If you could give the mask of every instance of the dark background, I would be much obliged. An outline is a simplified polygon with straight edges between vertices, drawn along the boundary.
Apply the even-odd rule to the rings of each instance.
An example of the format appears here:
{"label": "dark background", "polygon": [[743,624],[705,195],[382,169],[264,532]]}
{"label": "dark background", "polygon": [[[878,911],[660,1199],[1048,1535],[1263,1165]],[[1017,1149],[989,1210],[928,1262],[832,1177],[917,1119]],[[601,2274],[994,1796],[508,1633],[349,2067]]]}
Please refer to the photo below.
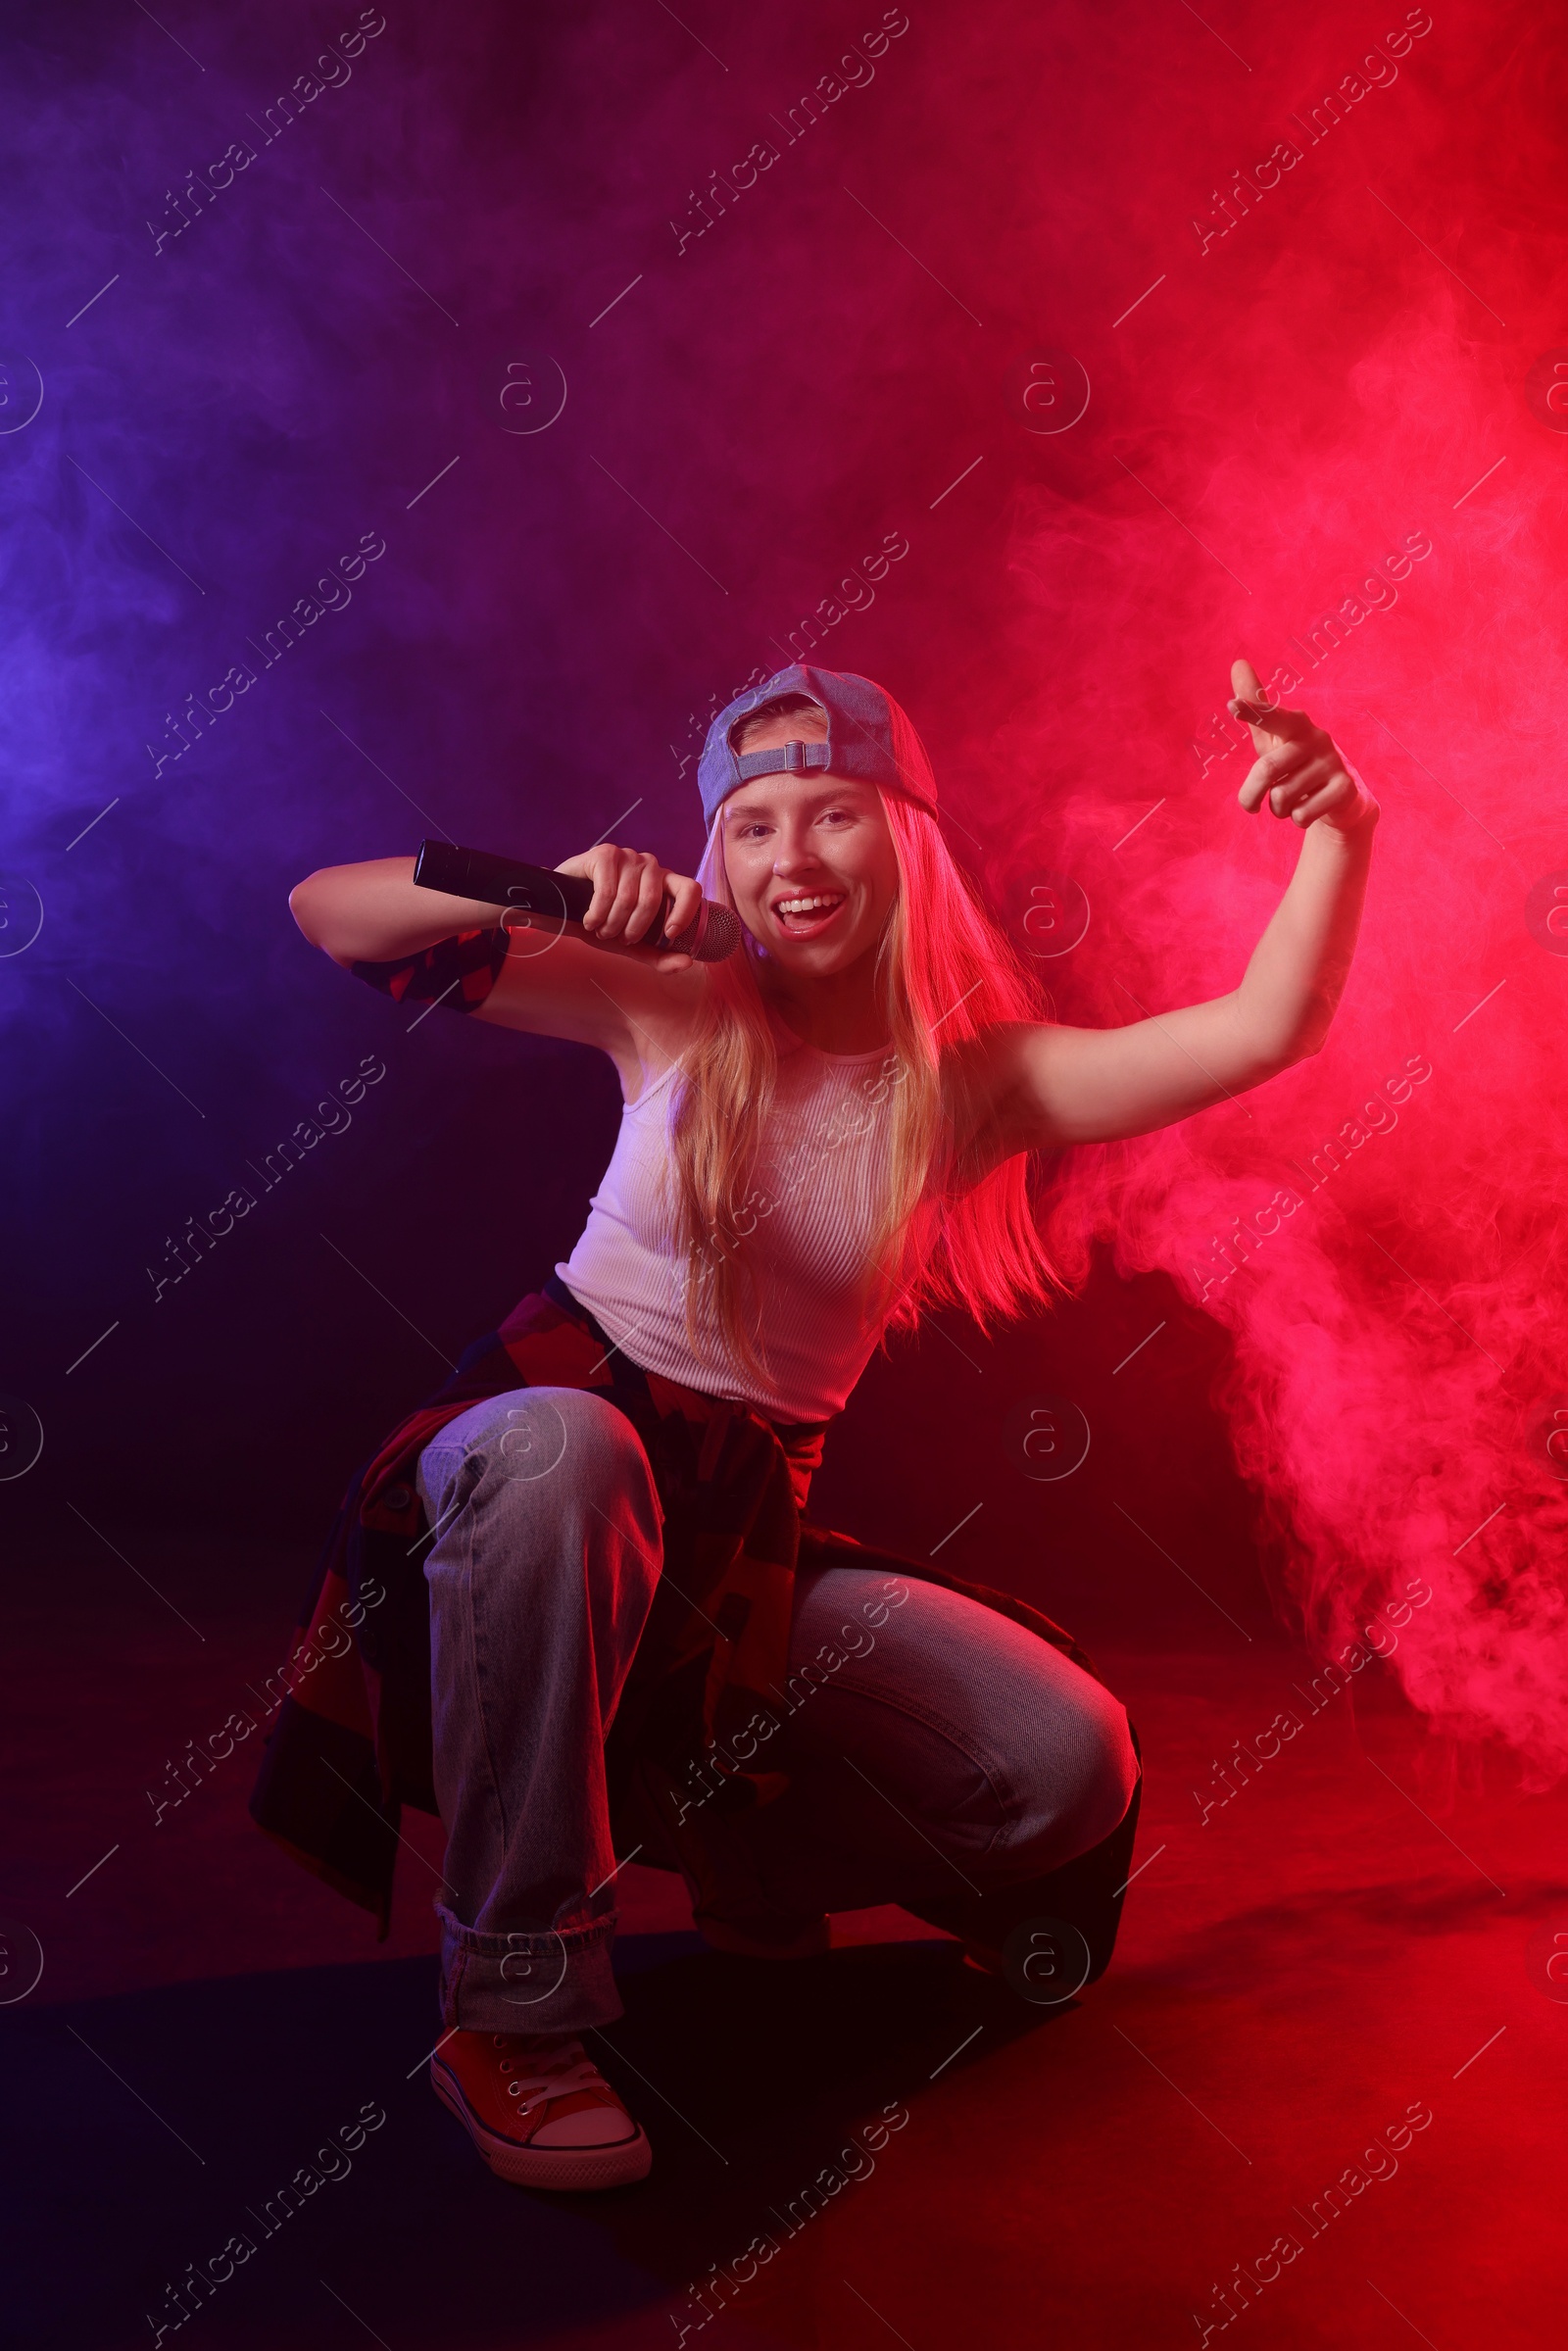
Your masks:
{"label": "dark background", "polygon": [[[1246,2315],[1257,2346],[1543,2343],[1563,2307],[1562,1774],[1568,1758],[1564,1098],[1562,616],[1568,334],[1561,22],[1521,4],[914,1],[875,58],[879,6],[390,1],[349,73],[270,136],[267,113],[359,19],[356,6],[16,0],[0,24],[0,1611],[10,1804],[0,1888],[15,2336],[41,2351],[149,2342],[165,2291],[371,2096],[389,2117],[358,2167],[177,2338],[230,2345],[672,2344],[700,2279],[893,2097],[912,2111],[890,2155],[700,2339],[705,2346],[1175,2341],[1412,2099],[1436,2124]],[[1088,930],[1039,968],[1063,1018],[1102,1026],[1234,988],[1291,869],[1294,839],[1234,806],[1248,757],[1220,713],[1238,653],[1329,726],[1384,807],[1360,953],[1320,1055],[1160,1138],[1057,1161],[1045,1200],[1075,1297],[990,1341],[951,1316],[875,1361],[831,1440],[813,1502],[821,1518],[1034,1598],[1086,1637],[1141,1730],[1148,1766],[1138,1863],[1114,1968],[1061,2013],[989,2009],[956,1950],[883,1913],[837,1919],[832,1953],[766,1982],[702,1946],[675,1880],[629,1861],[616,1957],[626,2003],[604,2059],[656,2138],[647,2188],[593,2201],[521,2196],[486,2175],[426,2087],[439,1824],[411,1815],[390,1941],[256,1835],[242,1746],[160,1822],[148,1794],[279,1662],[304,1576],[353,1466],[571,1244],[615,1129],[614,1078],[589,1054],[432,1013],[416,1023],[304,945],[287,890],[318,864],[411,851],[426,833],[554,860],[607,832],[689,865],[701,847],[694,761],[710,710],[761,672],[890,533],[908,541],[865,608],[824,625],[818,658],[885,681],[931,747],[950,844],[1026,954],[1030,906],[1088,901]],[[1315,1704],[1310,1672],[1411,1575],[1431,1590],[1393,1657]],[[253,1172],[367,1057],[386,1073],[273,1189]],[[266,636],[366,534],[386,553],[270,664]],[[1025,1475],[1019,1418],[1042,1399],[1090,1448],[1064,1479]],[[159,1298],[173,1242],[243,1184],[257,1205]],[[696,193],[770,138],[779,158],[698,237]],[[172,718],[245,661],[256,682],[175,759]],[[1232,1272],[1220,1245],[1288,1186],[1301,1204]],[[855,44],[858,81],[795,137],[783,124]],[[1232,1760],[1288,1707],[1304,1727],[1259,1773]],[[244,139],[255,158],[197,209],[180,191]],[[1412,1056],[1432,1074],[1365,1122]]]}
{"label": "dark background", "polygon": [[[3,1385],[42,1421],[44,1456],[3,1498],[59,1573],[113,1566],[74,1506],[133,1559],[145,1534],[210,1530],[204,1577],[232,1575],[226,1522],[309,1555],[354,1459],[570,1245],[613,1132],[613,1079],[587,1054],[432,1016],[417,1027],[306,949],[285,912],[287,887],[317,863],[408,850],[428,830],[557,858],[610,827],[688,863],[701,846],[693,759],[712,699],[782,657],[788,631],[891,531],[911,548],[820,654],[887,680],[926,732],[951,811],[950,842],[1011,919],[1066,836],[1067,784],[1125,801],[1128,824],[1162,791],[1204,792],[1185,741],[1223,691],[1238,589],[1117,470],[1173,424],[1164,370],[1226,312],[1172,187],[1152,180],[1150,137],[1212,159],[1234,146],[1241,70],[1198,22],[998,11],[910,20],[874,67],[684,252],[669,222],[866,28],[825,8],[771,20],[684,29],[663,11],[394,13],[332,88],[264,145],[261,112],[353,18],[315,11],[172,23],[91,8],[12,21],[10,341],[42,374],[42,410],[1,449],[11,509],[14,936],[35,890],[43,930],[5,965],[14,1178]],[[1057,1598],[1160,1638],[1202,1624],[1206,1606],[1106,1502],[1140,1493],[1158,1541],[1255,1618],[1261,1598],[1208,1382],[1224,1344],[1160,1285],[1129,1298],[1105,1274],[1091,1299],[1002,1343],[897,1345],[834,1435],[817,1507],[923,1554],[982,1499],[948,1555],[955,1565],[1031,1583],[1047,1550]],[[1058,603],[1103,574],[1082,538],[1096,522],[1164,573],[1203,650],[1199,679],[1156,664],[1159,614],[1094,650],[1030,609],[1024,552]],[[1029,1484],[1006,1452],[1006,1413],[1039,1390],[1077,1400],[1096,1439],[1082,1476],[1058,1489]],[[1089,942],[1046,972],[1067,1016],[1119,1018],[1115,886],[1107,866]],[[1095,382],[1088,415],[1064,433],[1029,431],[1015,389],[1021,354],[1072,344]],[[388,1075],[274,1192],[248,1173],[368,1053]],[[246,651],[367,531],[387,553],[270,668]],[[239,1183],[259,1204],[176,1285],[168,1244]],[[164,720],[239,661],[258,681],[180,757]],[[258,155],[176,237],[169,194],[247,136]],[[1115,671],[1138,723],[1104,728],[1090,770],[1080,737]],[[1167,263],[1175,275],[1113,338],[1108,321]],[[530,369],[534,414],[500,403],[508,367]],[[1229,957],[1251,909],[1213,907]],[[1161,1319],[1168,1327],[1111,1387],[1110,1370]],[[1154,42],[1167,99],[1145,88]]]}

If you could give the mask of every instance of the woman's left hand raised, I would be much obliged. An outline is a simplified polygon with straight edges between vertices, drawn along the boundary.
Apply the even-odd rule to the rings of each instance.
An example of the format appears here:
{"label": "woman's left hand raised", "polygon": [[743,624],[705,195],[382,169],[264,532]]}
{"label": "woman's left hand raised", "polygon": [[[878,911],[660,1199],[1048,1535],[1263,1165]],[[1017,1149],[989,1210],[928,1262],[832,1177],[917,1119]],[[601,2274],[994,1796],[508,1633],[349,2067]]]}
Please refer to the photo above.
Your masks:
{"label": "woman's left hand raised", "polygon": [[1239,797],[1244,809],[1255,813],[1266,799],[1273,813],[1303,828],[1319,822],[1347,834],[1376,822],[1379,806],[1349,772],[1329,734],[1314,724],[1304,712],[1269,704],[1253,668],[1244,658],[1233,662],[1230,715],[1249,726],[1258,758],[1242,785]]}

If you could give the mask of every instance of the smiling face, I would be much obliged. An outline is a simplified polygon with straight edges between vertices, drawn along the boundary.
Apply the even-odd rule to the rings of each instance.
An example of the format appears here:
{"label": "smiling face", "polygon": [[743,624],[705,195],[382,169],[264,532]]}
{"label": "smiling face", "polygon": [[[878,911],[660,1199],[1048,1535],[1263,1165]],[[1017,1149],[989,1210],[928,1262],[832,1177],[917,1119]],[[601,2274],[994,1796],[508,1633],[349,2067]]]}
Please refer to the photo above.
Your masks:
{"label": "smiling face", "polygon": [[[744,925],[785,972],[805,978],[826,978],[848,969],[877,945],[901,884],[897,857],[880,791],[873,785],[810,773],[761,775],[739,787],[723,805],[722,854],[734,903]],[[790,741],[824,741],[826,725],[808,711],[774,719],[745,736],[747,753],[777,748]]]}

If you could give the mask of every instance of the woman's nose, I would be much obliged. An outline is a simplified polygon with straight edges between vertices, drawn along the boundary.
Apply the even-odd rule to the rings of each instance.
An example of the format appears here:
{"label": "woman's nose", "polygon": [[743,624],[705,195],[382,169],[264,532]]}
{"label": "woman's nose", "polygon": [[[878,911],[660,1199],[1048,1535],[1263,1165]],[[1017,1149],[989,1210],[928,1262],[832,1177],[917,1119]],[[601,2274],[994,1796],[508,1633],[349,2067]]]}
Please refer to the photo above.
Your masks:
{"label": "woman's nose", "polygon": [[815,865],[817,860],[810,843],[806,840],[782,842],[774,861],[774,871],[781,877],[792,876]]}

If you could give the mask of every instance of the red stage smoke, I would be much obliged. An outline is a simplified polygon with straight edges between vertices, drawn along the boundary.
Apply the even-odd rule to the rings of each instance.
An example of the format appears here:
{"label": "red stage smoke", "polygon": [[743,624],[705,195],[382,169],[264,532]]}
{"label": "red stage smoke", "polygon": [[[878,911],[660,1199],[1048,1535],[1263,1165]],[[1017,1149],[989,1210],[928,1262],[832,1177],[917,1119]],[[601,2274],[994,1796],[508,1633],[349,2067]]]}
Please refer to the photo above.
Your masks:
{"label": "red stage smoke", "polygon": [[[1226,1397],[1239,1456],[1288,1559],[1289,1596],[1318,1642],[1347,1643],[1388,1594],[1419,1575],[1436,1595],[1401,1635],[1393,1660],[1411,1698],[1448,1731],[1508,1740],[1537,1784],[1568,1767],[1568,1630],[1562,1561],[1568,1447],[1564,1227],[1568,1123],[1560,1078],[1568,939],[1553,933],[1553,869],[1568,868],[1560,769],[1560,462],[1565,449],[1463,290],[1435,271],[1395,279],[1347,318],[1359,350],[1323,363],[1350,392],[1278,447],[1263,514],[1253,457],[1203,475],[1152,433],[1109,437],[1126,472],[1089,528],[1061,496],[1037,492],[1016,512],[1013,550],[1051,675],[1000,737],[972,750],[1024,847],[997,892],[1027,903],[1030,869],[1066,871],[1088,892],[1095,919],[1072,956],[1043,963],[1063,1019],[1118,1022],[1234,986],[1290,868],[1295,835],[1234,803],[1251,755],[1222,711],[1229,657],[1242,651],[1333,732],[1384,806],[1362,944],[1340,1017],[1320,1057],[1165,1136],[1074,1157],[1058,1187],[1057,1242],[1087,1218],[1127,1269],[1163,1266],[1234,1333],[1237,1366]],[[1249,381],[1313,363],[1287,351],[1287,307],[1275,300],[1244,359]],[[1192,526],[1203,553],[1144,491],[1146,481]],[[1208,699],[1181,714],[1172,702],[1187,678]],[[1294,245],[1272,267],[1303,275]]]}

